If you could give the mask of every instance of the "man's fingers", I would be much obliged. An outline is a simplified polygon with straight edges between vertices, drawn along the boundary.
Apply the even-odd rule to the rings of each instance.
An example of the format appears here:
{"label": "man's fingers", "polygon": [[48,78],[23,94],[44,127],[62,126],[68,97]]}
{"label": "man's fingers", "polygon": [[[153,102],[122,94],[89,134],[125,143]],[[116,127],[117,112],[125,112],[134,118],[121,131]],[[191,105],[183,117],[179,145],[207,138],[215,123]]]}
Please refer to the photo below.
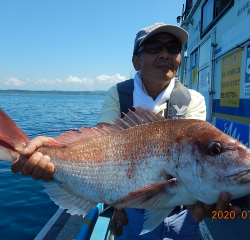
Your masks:
{"label": "man's fingers", "polygon": [[12,163],[11,167],[11,171],[15,174],[16,174],[20,172],[21,172],[22,169],[26,162],[27,162],[28,158],[23,156],[22,155],[19,159]]}
{"label": "man's fingers", "polygon": [[22,172],[23,176],[27,176],[31,175],[31,177],[35,180],[39,180],[41,179],[47,182],[54,180],[52,176],[55,169],[55,165],[50,162],[50,157],[39,152],[36,152],[35,154],[31,156],[27,161],[27,159],[21,160],[23,159],[18,160],[14,165],[12,163],[12,171],[15,173]]}
{"label": "man's fingers", "polygon": [[39,152],[37,152],[29,158],[26,162],[24,166],[22,167],[21,171],[24,176],[28,176],[31,175],[36,166],[40,160],[43,156],[43,154]]}
{"label": "man's fingers", "polygon": [[213,210],[214,212],[215,204],[209,205],[211,204],[203,204],[204,206],[205,213],[205,217],[207,217],[212,218],[213,214],[212,215]]}
{"label": "man's fingers", "polygon": [[243,210],[239,207],[237,206],[233,206],[230,208],[230,212],[233,211],[234,212],[236,216],[240,214],[242,211]]}
{"label": "man's fingers", "polygon": [[129,220],[127,215],[125,211],[125,210],[122,209],[122,210],[115,209],[114,211],[114,215],[113,217],[118,225],[123,226],[128,224]]}
{"label": "man's fingers", "polygon": [[217,204],[215,204],[211,205],[200,202],[198,202],[194,205],[188,205],[187,207],[190,212],[192,215],[195,221],[200,222],[206,217],[212,218],[212,217],[214,214],[214,212],[218,213],[220,211],[224,212],[227,211],[234,211],[235,215],[237,215],[241,213],[242,211],[240,207],[236,206],[232,206],[230,202],[230,194],[226,192],[221,192],[219,196]]}
{"label": "man's fingers", "polygon": [[110,230],[113,234],[115,237],[120,237],[123,233],[123,227],[118,225],[114,219],[111,219],[109,226]]}
{"label": "man's fingers", "polygon": [[46,182],[48,182],[54,180],[54,178],[52,176],[54,172],[55,168],[55,165],[50,162],[49,161],[45,168],[44,172],[42,176],[42,180]]}
{"label": "man's fingers", "polygon": [[215,209],[216,212],[223,211],[221,212],[227,211],[229,210],[230,202],[230,194],[226,192],[221,192],[219,196],[218,202],[217,203]]}
{"label": "man's fingers", "polygon": [[195,219],[197,222],[201,222],[203,220],[205,213],[204,204],[201,202],[199,200],[195,206],[194,210],[195,214]]}
{"label": "man's fingers", "polygon": [[187,209],[191,212],[193,212],[195,207],[195,205],[186,205]]}
{"label": "man's fingers", "polygon": [[188,205],[187,207],[193,217],[196,222],[201,222],[205,216],[205,211],[204,204],[202,202],[198,201],[195,205]]}
{"label": "man's fingers", "polygon": [[115,208],[114,210],[113,217],[110,222],[110,223],[109,227],[111,231],[114,235],[116,237],[120,237],[123,233],[123,226],[127,224],[128,224],[129,220],[127,215],[124,209],[120,210],[119,210]]}
{"label": "man's fingers", "polygon": [[39,180],[41,179],[44,172],[44,170],[46,166],[50,160],[49,156],[45,155],[43,156],[42,156],[32,172],[31,177],[35,180]]}
{"label": "man's fingers", "polygon": [[43,146],[47,141],[52,139],[53,138],[40,136],[30,141],[25,148],[21,154],[21,157],[13,163],[12,164],[11,169],[13,173],[17,173],[22,172],[23,176],[27,176],[31,175],[32,178],[36,180],[42,179],[45,181],[49,181],[53,180],[52,175],[54,171],[55,167],[52,163],[49,163],[50,159],[49,156],[43,156],[43,154],[39,152],[36,152],[33,156],[32,154],[39,148]]}
{"label": "man's fingers", "polygon": [[22,153],[22,155],[27,156],[33,154],[34,151],[40,147],[41,147],[49,140],[53,138],[48,137],[40,136],[38,137],[37,137],[29,142],[28,143]]}

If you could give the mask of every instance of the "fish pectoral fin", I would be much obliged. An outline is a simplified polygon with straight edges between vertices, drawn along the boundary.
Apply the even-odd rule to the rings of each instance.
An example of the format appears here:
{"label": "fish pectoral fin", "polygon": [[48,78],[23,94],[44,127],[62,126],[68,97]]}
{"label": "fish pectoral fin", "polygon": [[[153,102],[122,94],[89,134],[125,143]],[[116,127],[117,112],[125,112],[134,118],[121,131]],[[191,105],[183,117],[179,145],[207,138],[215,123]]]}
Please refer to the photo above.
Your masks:
{"label": "fish pectoral fin", "polygon": [[83,215],[83,217],[88,214],[91,210],[91,209],[96,207],[97,203],[92,202],[75,196],[67,190],[67,188],[64,184],[48,183],[44,185],[45,187],[45,191],[55,203],[55,204],[59,205],[60,208],[64,209],[68,209],[68,211],[66,211],[72,215]]}
{"label": "fish pectoral fin", "polygon": [[121,207],[124,208],[138,207],[143,208],[156,208],[162,206],[163,202],[167,200],[168,196],[171,197],[171,195],[168,195],[166,189],[174,186],[176,182],[175,178],[170,179],[170,180],[162,182],[149,185],[131,192],[117,201],[111,204],[111,206],[113,206],[117,208]]}
{"label": "fish pectoral fin", "polygon": [[144,218],[143,230],[142,231],[140,234],[141,235],[145,234],[154,230],[157,226],[161,224],[168,215],[173,211],[174,207],[170,207],[172,208],[157,208],[145,209]]}

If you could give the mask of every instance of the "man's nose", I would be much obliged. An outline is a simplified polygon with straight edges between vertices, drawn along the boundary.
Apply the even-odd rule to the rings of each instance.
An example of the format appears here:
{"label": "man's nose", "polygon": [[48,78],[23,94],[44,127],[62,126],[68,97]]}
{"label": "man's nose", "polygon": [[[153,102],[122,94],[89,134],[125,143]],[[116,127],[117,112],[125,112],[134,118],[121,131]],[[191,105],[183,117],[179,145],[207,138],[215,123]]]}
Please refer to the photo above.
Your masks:
{"label": "man's nose", "polygon": [[165,59],[170,58],[171,54],[167,49],[165,45],[164,44],[163,48],[160,53],[159,58],[167,58]]}

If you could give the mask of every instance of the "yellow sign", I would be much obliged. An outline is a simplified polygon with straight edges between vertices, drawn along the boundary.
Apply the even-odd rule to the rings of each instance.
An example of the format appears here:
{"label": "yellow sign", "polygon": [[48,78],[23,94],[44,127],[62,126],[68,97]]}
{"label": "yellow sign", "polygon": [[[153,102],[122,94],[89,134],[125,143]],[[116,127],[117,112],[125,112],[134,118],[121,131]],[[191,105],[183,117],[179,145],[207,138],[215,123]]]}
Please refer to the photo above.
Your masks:
{"label": "yellow sign", "polygon": [[222,59],[222,63],[221,82],[221,89],[220,102],[220,106],[237,107],[239,107],[240,89],[241,64],[242,54],[242,50],[239,50],[235,52]]}
{"label": "yellow sign", "polygon": [[198,67],[195,67],[193,70],[193,84],[197,83],[197,77],[198,71]]}

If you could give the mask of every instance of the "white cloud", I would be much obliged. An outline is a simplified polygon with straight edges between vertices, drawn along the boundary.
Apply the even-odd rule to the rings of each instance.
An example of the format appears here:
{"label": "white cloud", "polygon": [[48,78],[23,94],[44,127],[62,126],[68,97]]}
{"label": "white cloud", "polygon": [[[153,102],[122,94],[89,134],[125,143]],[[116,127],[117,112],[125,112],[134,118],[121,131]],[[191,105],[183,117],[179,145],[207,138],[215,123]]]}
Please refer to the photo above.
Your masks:
{"label": "white cloud", "polygon": [[26,83],[22,81],[17,78],[16,78],[10,77],[12,78],[8,78],[6,82],[4,83],[9,86],[11,85],[20,86]]}
{"label": "white cloud", "polygon": [[55,81],[53,80],[41,79],[37,79],[39,80],[33,81],[37,84],[43,84],[41,85],[45,84],[50,85],[50,84],[54,84]]}
{"label": "white cloud", "polygon": [[[64,82],[58,78],[55,80],[51,80],[43,79],[39,79],[34,81],[32,81],[36,84],[45,85],[43,84],[47,85],[51,85],[56,84]],[[31,81],[30,79],[29,81]]]}
{"label": "white cloud", "polygon": [[85,78],[81,79],[77,77],[71,76],[71,75],[65,80],[68,82],[73,83],[77,83],[91,85],[93,84],[93,80],[90,78]]}
{"label": "white cloud", "polygon": [[101,75],[96,77],[96,79],[97,79],[99,83],[104,84],[115,84],[123,81],[126,80],[126,77],[119,75],[121,74],[116,74],[113,76]]}
{"label": "white cloud", "polygon": [[6,88],[7,85],[9,89],[10,88],[20,89],[33,90],[71,90],[90,90],[88,91],[97,90],[108,90],[112,86],[122,81],[126,80],[126,77],[122,76],[120,74],[116,74],[112,76],[100,75],[93,79],[88,77],[82,78],[70,75],[65,79],[61,79],[57,78],[53,79],[34,79],[26,78],[22,81],[17,78],[11,77],[6,80],[0,80],[0,88]]}

